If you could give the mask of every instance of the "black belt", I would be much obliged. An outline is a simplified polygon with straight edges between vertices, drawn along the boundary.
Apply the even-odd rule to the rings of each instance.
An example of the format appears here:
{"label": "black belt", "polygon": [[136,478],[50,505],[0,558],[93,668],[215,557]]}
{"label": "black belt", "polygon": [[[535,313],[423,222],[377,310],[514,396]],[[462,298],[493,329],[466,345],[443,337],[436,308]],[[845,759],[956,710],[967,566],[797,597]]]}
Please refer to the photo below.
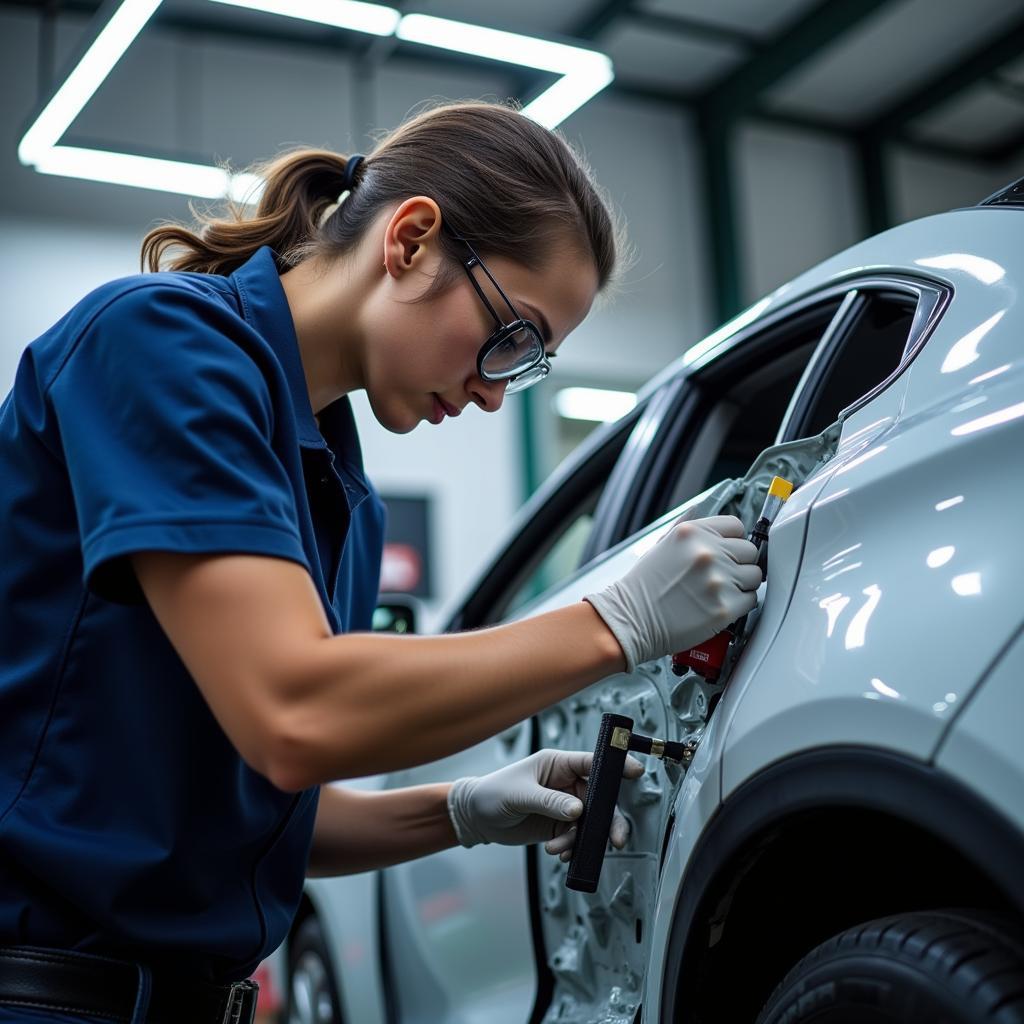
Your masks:
{"label": "black belt", "polygon": [[0,947],[0,1005],[47,1010],[122,1021],[150,1024],[253,1024],[259,985],[249,979],[225,986],[189,981],[150,971],[138,964],[81,953],[31,947]]}

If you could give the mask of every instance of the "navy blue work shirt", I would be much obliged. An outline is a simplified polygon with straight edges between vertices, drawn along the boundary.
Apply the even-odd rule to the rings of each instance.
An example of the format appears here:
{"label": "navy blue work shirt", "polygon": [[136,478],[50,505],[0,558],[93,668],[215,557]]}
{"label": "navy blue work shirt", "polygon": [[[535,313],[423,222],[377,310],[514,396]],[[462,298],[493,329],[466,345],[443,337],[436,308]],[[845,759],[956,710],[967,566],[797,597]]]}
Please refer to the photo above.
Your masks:
{"label": "navy blue work shirt", "polygon": [[143,597],[129,561],[133,552],[248,553],[289,559],[309,569],[334,632],[369,628],[377,596],[384,521],[383,504],[365,477],[350,403],[343,397],[313,417],[290,313],[272,250],[264,246],[230,277],[188,273],[137,275],[100,286],[26,349],[0,416],[0,943],[58,947],[140,960],[226,982],[247,976],[284,938],[300,899],[319,791],[284,793],[246,765],[218,724]]}

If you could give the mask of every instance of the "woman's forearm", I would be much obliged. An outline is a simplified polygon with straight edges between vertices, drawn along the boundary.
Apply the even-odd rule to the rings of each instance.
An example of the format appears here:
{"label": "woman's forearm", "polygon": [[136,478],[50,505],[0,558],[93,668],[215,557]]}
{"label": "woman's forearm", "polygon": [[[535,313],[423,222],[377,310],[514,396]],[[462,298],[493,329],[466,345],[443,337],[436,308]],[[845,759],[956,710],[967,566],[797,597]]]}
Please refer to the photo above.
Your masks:
{"label": "woman's forearm", "polygon": [[424,856],[457,845],[457,840],[447,809],[448,782],[379,792],[367,792],[335,786],[322,786],[307,875],[313,877],[347,874],[376,869]]}
{"label": "woman's forearm", "polygon": [[302,667],[279,693],[278,743],[275,752],[275,779],[282,788],[296,789],[330,780],[392,771],[436,760],[475,744],[625,666],[618,643],[589,603],[582,603],[509,625],[469,633],[434,637],[400,637],[378,634],[360,634],[325,638],[308,647]]}

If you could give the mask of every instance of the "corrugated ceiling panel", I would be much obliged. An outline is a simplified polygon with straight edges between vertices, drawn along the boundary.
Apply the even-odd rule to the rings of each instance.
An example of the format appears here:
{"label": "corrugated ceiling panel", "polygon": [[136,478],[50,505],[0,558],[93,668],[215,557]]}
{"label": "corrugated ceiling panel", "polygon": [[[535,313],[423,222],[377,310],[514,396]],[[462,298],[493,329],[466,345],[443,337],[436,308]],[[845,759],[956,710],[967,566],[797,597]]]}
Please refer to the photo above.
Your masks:
{"label": "corrugated ceiling panel", "polygon": [[601,35],[601,48],[612,57],[618,79],[631,83],[649,85],[683,92],[699,89],[720,77],[746,57],[743,51],[730,45],[704,41],[698,42],[681,35],[668,34],[621,21]]}
{"label": "corrugated ceiling panel", "polygon": [[1008,95],[987,84],[979,84],[961,94],[926,117],[912,123],[913,137],[961,145],[977,145],[984,147],[1000,143],[1014,131],[1024,132],[1024,93],[1018,99]]}
{"label": "corrugated ceiling panel", "polygon": [[598,0],[517,0],[513,3],[483,3],[478,0],[421,0],[421,2],[406,4],[402,9],[526,34],[549,35],[563,35],[568,33],[600,5]]}
{"label": "corrugated ceiling panel", "polygon": [[640,0],[639,8],[663,14],[690,18],[746,32],[755,37],[765,38],[774,35],[813,5],[818,0]]}
{"label": "corrugated ceiling panel", "polygon": [[1024,15],[1024,5],[1000,0],[901,0],[869,17],[863,24],[822,49],[791,76],[781,81],[767,96],[772,106],[787,112],[818,116],[841,123],[853,123],[875,116],[943,68],[955,64],[958,55],[965,54]]}

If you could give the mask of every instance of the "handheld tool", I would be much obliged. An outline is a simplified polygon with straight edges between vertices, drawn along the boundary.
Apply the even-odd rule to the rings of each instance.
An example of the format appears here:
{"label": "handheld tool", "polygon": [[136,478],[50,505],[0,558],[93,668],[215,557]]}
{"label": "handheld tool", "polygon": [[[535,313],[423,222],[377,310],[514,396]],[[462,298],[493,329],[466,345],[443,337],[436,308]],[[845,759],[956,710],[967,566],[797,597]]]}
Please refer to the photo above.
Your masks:
{"label": "handheld tool", "polygon": [[634,720],[626,716],[606,713],[602,718],[587,788],[584,810],[577,824],[577,834],[566,880],[566,886],[577,891],[596,892],[605,854],[612,819],[619,794],[627,752],[632,751],[689,764],[695,749],[693,745],[642,736],[632,732]]}
{"label": "handheld tool", "polygon": [[[736,637],[741,636],[746,620],[745,616],[708,640],[686,651],[677,652],[672,658],[672,669],[675,674],[681,676],[691,669],[709,682],[715,682],[721,674],[730,645]],[[758,548],[758,563],[764,572],[766,568],[767,541],[770,528],[782,507],[793,491],[793,483],[777,476],[771,482],[760,516],[748,538]]]}

